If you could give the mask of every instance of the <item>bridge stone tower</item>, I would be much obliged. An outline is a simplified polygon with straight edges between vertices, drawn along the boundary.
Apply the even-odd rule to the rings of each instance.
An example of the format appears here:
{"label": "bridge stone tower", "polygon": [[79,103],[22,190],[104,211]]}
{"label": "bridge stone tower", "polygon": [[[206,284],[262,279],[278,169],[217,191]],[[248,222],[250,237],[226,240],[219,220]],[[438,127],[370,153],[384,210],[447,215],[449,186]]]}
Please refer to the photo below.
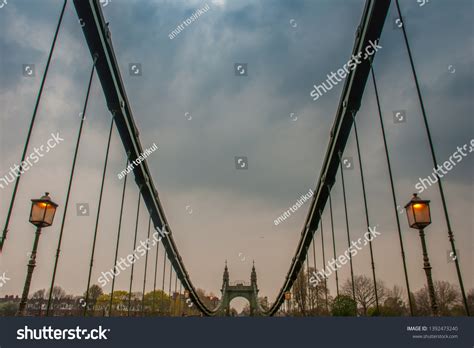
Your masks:
{"label": "bridge stone tower", "polygon": [[233,284],[230,283],[228,269],[226,260],[223,278],[223,283],[221,291],[222,295],[221,301],[217,309],[217,313],[222,316],[230,316],[230,302],[237,297],[242,297],[248,299],[250,306],[250,316],[258,316],[262,313],[262,309],[258,300],[258,294],[259,290],[257,284],[257,276],[254,263],[253,263],[250,280],[250,284],[244,282],[238,281]]}

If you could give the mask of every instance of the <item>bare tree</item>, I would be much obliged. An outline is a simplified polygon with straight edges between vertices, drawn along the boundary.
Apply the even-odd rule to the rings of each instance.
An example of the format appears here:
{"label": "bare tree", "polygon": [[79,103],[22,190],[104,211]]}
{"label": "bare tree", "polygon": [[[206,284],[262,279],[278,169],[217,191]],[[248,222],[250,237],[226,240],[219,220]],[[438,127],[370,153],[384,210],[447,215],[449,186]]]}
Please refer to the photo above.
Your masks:
{"label": "bare tree", "polygon": [[99,285],[95,284],[89,288],[87,297],[87,293],[84,293],[84,298],[88,298],[88,307],[91,308],[92,312],[94,312],[97,301],[100,296],[103,295],[103,291],[101,287]]}
{"label": "bare tree", "polygon": [[[369,308],[376,304],[376,300],[373,280],[365,275],[354,275],[355,300],[360,308],[361,315],[367,315]],[[386,296],[386,289],[381,281],[377,281],[377,292],[379,303],[382,303]],[[352,297],[353,296],[352,289],[352,282],[349,278],[344,284],[342,288],[342,294]]]}
{"label": "bare tree", "polygon": [[470,313],[474,313],[474,289],[470,289],[468,292],[467,297],[468,306],[469,310]]}
{"label": "bare tree", "polygon": [[431,306],[431,302],[429,296],[428,288],[425,285],[425,287],[419,290],[414,294],[414,298],[416,306],[416,309],[415,314],[418,316],[430,316],[432,313]]}
{"label": "bare tree", "polygon": [[[460,299],[461,297],[460,292],[457,287],[445,281],[435,281],[434,284],[435,296],[438,306],[439,314],[443,316],[449,316],[455,314],[457,308],[460,304]],[[431,305],[427,284],[424,287],[416,292],[414,296],[416,303],[416,314],[422,316],[427,316],[432,314]]]}
{"label": "bare tree", "polygon": [[[62,300],[67,296],[67,295],[64,289],[63,289],[59,286],[54,286],[52,292],[52,297],[51,295],[52,301],[52,305],[51,307],[53,311],[56,309],[60,308]],[[47,296],[49,299],[49,290]]]}
{"label": "bare tree", "polygon": [[45,300],[46,290],[44,289],[40,289],[42,290],[38,290],[32,294],[31,298],[31,302],[32,302],[34,307],[38,309],[38,315],[41,316],[42,308],[43,304]]}
{"label": "bare tree", "polygon": [[246,303],[243,309],[240,314],[243,316],[250,316],[250,304],[248,303]]}
{"label": "bare tree", "polygon": [[266,296],[264,297],[258,297],[258,299],[259,303],[263,310],[268,310],[270,306],[269,307],[268,297]]}
{"label": "bare tree", "polygon": [[385,299],[381,308],[381,314],[385,316],[402,316],[407,314],[407,308],[405,303],[402,298],[403,290],[399,286],[395,285],[391,290],[387,291],[387,296]]}
{"label": "bare tree", "polygon": [[[55,299],[61,299],[65,297],[66,295],[66,293],[64,289],[63,289],[59,286],[54,286],[52,291],[52,295],[51,297]],[[49,297],[49,290],[48,293],[47,297]]]}
{"label": "bare tree", "polygon": [[[312,315],[329,315],[329,299],[328,301],[328,305],[326,305],[326,299],[329,295],[329,292],[326,292],[326,287],[324,281],[322,281],[315,284],[309,284],[308,291],[308,297],[309,309]],[[308,278],[313,272],[317,273],[318,270],[309,266],[308,274]]]}
{"label": "bare tree", "polygon": [[453,315],[452,311],[456,305],[458,307],[461,303],[461,294],[458,288],[450,283],[446,281],[435,281],[436,285],[435,289],[438,303],[439,311],[441,315]]}
{"label": "bare tree", "polygon": [[308,285],[307,276],[302,268],[299,274],[293,285],[293,296],[295,301],[297,305],[297,308],[294,308],[295,312],[303,316],[307,316],[309,307],[308,294]]}
{"label": "bare tree", "polygon": [[31,297],[32,300],[45,299],[46,290],[44,289],[40,289],[42,290],[37,290],[36,293],[35,291]]}

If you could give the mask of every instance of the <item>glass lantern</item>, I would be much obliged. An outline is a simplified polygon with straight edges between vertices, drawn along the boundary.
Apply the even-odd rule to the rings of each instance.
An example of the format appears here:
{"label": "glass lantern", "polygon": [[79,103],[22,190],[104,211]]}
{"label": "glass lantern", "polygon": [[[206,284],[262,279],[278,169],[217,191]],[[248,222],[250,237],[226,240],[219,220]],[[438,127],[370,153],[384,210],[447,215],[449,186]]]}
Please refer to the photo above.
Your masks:
{"label": "glass lantern", "polygon": [[52,225],[57,207],[58,205],[52,201],[47,191],[44,196],[39,199],[31,199],[32,203],[29,221],[34,225],[40,228],[44,227],[48,227]]}
{"label": "glass lantern", "polygon": [[430,205],[429,207],[430,200],[423,200],[418,197],[415,192],[411,200],[405,207],[407,213],[408,223],[411,228],[422,229],[427,226],[431,224]]}

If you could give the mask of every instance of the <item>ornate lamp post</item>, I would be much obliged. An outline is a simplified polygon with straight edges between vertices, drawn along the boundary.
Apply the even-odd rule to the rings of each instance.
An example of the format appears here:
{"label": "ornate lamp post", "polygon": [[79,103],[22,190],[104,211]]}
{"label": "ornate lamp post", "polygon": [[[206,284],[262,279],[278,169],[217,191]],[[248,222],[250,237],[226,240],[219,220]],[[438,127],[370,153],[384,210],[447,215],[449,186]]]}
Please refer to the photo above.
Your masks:
{"label": "ornate lamp post", "polygon": [[430,264],[425,239],[424,228],[431,224],[430,206],[429,205],[430,201],[420,199],[415,192],[410,202],[405,207],[407,213],[408,223],[410,227],[419,230],[423,254],[424,268],[427,280],[428,287],[431,304],[432,312],[434,316],[438,316],[438,306],[436,300],[434,288],[431,271],[432,268]]}
{"label": "ornate lamp post", "polygon": [[17,315],[19,316],[24,315],[30,287],[33,271],[36,265],[36,256],[39,239],[42,228],[51,226],[53,222],[56,210],[58,205],[52,201],[47,191],[44,196],[39,199],[31,199],[32,203],[29,221],[37,227],[33,247],[29,261],[25,283],[22,296]]}

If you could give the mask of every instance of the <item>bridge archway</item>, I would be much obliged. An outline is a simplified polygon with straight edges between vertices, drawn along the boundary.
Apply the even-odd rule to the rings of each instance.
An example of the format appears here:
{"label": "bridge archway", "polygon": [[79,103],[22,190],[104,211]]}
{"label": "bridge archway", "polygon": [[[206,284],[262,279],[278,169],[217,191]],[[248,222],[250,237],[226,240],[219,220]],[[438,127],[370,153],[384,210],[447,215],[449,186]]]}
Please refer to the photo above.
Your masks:
{"label": "bridge archway", "polygon": [[250,314],[250,301],[243,297],[237,296],[230,300],[230,314],[236,316],[249,316]]}
{"label": "bridge archway", "polygon": [[228,269],[226,262],[223,278],[223,283],[221,291],[222,295],[221,301],[217,311],[218,315],[225,316],[230,316],[230,304],[233,299],[240,298],[244,298],[249,302],[250,308],[250,316],[257,316],[261,315],[263,311],[258,300],[258,294],[259,290],[257,284],[257,278],[254,264],[252,267],[251,278],[250,283],[242,281],[230,282]]}

